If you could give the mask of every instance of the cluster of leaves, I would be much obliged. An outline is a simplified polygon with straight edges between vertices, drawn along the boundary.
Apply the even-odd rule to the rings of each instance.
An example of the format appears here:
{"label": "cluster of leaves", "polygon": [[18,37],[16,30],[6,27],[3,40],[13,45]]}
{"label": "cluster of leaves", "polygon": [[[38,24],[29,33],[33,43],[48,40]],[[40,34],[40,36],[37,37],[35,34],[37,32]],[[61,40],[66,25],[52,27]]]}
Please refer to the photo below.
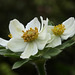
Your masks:
{"label": "cluster of leaves", "polygon": [[[28,59],[22,60],[17,62],[13,65],[13,69],[19,68],[20,67],[27,62],[36,60],[41,59],[49,59],[54,56],[58,55],[59,53],[63,51],[63,49],[66,49],[64,48],[69,47],[75,43],[75,36],[73,36],[73,37],[66,41],[61,45],[54,48],[46,48],[42,51],[39,51],[38,54],[37,54],[34,56],[32,56]],[[19,58],[21,53],[15,53],[9,50],[10,49],[5,49],[4,47],[0,46],[0,55],[6,56],[9,57],[15,57]]]}

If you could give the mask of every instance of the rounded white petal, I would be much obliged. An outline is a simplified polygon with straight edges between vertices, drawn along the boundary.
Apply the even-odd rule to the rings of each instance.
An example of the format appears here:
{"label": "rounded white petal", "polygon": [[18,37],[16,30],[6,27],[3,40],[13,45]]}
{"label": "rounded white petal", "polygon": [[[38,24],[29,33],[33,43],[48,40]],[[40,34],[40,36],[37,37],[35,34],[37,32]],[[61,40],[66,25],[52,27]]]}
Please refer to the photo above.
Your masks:
{"label": "rounded white petal", "polygon": [[73,36],[75,33],[75,20],[71,26],[70,24],[68,29],[67,27],[66,29],[62,35],[61,36],[62,39],[64,40],[68,39],[68,38]]}
{"label": "rounded white petal", "polygon": [[28,43],[27,44],[27,45],[24,51],[21,55],[20,58],[25,59],[25,58],[29,58],[31,55],[35,55],[38,51],[36,43],[32,42]]}
{"label": "rounded white petal", "polygon": [[51,38],[53,38],[47,42],[50,43],[45,47],[52,47],[52,48],[57,46],[60,45],[61,45],[61,38],[58,36],[53,35]]}
{"label": "rounded white petal", "polygon": [[40,30],[40,23],[36,17],[34,19],[29,22],[26,26],[26,30],[30,30],[30,28],[35,29],[35,27],[37,27],[39,32]]}
{"label": "rounded white petal", "polygon": [[12,40],[11,38],[7,44],[7,46],[11,51],[16,52],[23,52],[25,48],[27,43],[25,42],[24,41],[24,40],[20,38],[21,39],[17,38],[12,38]]}
{"label": "rounded white petal", "polygon": [[65,25],[66,31],[65,29],[64,34],[70,33],[69,32],[70,27],[74,24],[74,19],[75,18],[71,17],[70,18],[63,22],[62,24]]}
{"label": "rounded white petal", "polygon": [[72,26],[74,22],[74,17],[70,17],[70,18],[63,22],[62,24],[65,25],[65,28],[70,28],[71,24]]}
{"label": "rounded white petal", "polygon": [[43,50],[49,39],[51,39],[51,37],[49,33],[47,33],[45,39],[44,40],[40,39],[39,38],[35,40],[38,48],[39,50]]}
{"label": "rounded white petal", "polygon": [[22,36],[23,34],[22,30],[24,30],[24,28],[23,24],[22,24],[16,19],[12,20],[11,19],[9,26],[10,33],[12,34],[12,37],[17,37],[18,38]]}
{"label": "rounded white petal", "polygon": [[0,38],[0,45],[6,47],[8,42],[7,40]]}

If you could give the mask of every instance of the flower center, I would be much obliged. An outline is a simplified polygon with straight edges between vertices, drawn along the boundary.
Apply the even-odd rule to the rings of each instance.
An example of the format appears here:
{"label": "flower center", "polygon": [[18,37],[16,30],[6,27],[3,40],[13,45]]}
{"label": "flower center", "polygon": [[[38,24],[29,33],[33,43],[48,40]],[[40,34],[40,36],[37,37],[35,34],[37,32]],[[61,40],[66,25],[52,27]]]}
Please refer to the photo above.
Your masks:
{"label": "flower center", "polygon": [[24,42],[29,42],[35,40],[38,36],[38,28],[36,27],[35,26],[35,30],[31,28],[30,29],[30,30],[25,31],[27,32],[21,31],[24,33],[22,37],[24,40]]}
{"label": "flower center", "polygon": [[11,38],[12,38],[12,34],[9,34],[8,37]]}
{"label": "flower center", "polygon": [[59,36],[64,33],[65,29],[65,26],[61,24],[54,26],[54,29],[52,29],[53,33],[58,36]]}

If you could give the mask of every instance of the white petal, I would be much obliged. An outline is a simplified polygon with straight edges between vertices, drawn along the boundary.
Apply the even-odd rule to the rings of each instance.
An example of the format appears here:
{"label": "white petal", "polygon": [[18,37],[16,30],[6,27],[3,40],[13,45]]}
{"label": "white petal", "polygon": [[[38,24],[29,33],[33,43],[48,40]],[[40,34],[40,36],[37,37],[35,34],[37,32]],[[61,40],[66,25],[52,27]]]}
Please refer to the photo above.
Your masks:
{"label": "white petal", "polygon": [[52,29],[55,27],[53,26],[48,26],[47,28],[47,32],[51,34],[52,35],[53,34]]}
{"label": "white petal", "polygon": [[17,37],[18,38],[22,36],[23,34],[22,30],[24,30],[24,28],[23,24],[21,24],[18,20],[14,19],[15,20],[10,21],[9,27],[10,33],[11,33],[13,37]]}
{"label": "white petal", "polygon": [[64,40],[68,39],[68,38],[73,36],[75,33],[75,20],[73,24],[69,26],[71,28],[67,28],[65,32],[61,35],[61,38]]}
{"label": "white petal", "polygon": [[16,52],[20,52],[24,51],[25,47],[27,43],[25,42],[24,41],[24,40],[20,38],[21,39],[17,38],[14,38],[10,39],[7,45],[7,46],[11,51]]}
{"label": "white petal", "polygon": [[36,43],[32,42],[28,43],[27,44],[27,45],[24,51],[21,55],[20,58],[25,59],[25,58],[29,58],[31,55],[35,55],[38,51]]}
{"label": "white petal", "polygon": [[54,41],[55,37],[55,36],[56,35],[52,34],[50,39],[49,39],[47,43],[49,43],[53,41]]}
{"label": "white petal", "polygon": [[47,33],[46,38],[44,40],[38,39],[35,40],[37,44],[37,46],[39,50],[43,50],[45,46],[46,45],[48,40],[52,38],[51,37],[49,33]]}
{"label": "white petal", "polygon": [[65,25],[66,31],[65,29],[64,34],[68,33],[70,28],[74,23],[74,19],[75,18],[71,17],[70,18],[63,22],[62,24]]}
{"label": "white petal", "polygon": [[52,36],[52,38],[49,43],[46,47],[52,47],[52,48],[57,46],[60,45],[61,45],[61,38],[58,36]]}
{"label": "white petal", "polygon": [[48,18],[45,19],[47,20],[43,20],[44,25],[48,25]]}
{"label": "white petal", "polygon": [[47,28],[48,20],[47,18],[44,26],[39,33],[38,38],[44,40],[46,36],[47,32]]}
{"label": "white petal", "polygon": [[43,20],[43,18],[44,17],[40,16],[41,22],[41,30],[39,31],[43,31],[42,30],[45,25],[48,25],[48,18],[45,19],[47,20]]}
{"label": "white petal", "polygon": [[8,41],[4,39],[0,38],[0,45],[4,46],[5,48],[7,45]]}
{"label": "white petal", "polygon": [[65,28],[70,28],[70,25],[73,25],[74,21],[74,17],[70,17],[70,18],[63,22],[62,24],[65,25]]}
{"label": "white petal", "polygon": [[37,27],[39,32],[40,30],[40,23],[36,17],[34,19],[29,22],[26,26],[26,30],[29,30],[30,28],[35,29],[35,27]]}
{"label": "white petal", "polygon": [[40,16],[41,22],[41,28],[40,32],[42,30],[44,26],[43,25],[43,18],[44,17]]}

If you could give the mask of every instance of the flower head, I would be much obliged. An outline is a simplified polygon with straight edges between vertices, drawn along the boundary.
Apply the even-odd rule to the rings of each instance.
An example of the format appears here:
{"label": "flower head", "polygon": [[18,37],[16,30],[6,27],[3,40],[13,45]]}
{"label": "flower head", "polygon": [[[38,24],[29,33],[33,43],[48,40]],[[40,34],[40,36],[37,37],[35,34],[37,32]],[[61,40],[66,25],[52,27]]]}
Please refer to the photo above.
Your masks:
{"label": "flower head", "polygon": [[62,41],[61,43],[61,40],[65,40],[69,38],[70,37],[72,37],[75,33],[75,21],[73,17],[71,17],[65,21],[61,24],[54,26],[48,26],[47,31],[48,29],[48,31],[52,36],[51,35],[51,40],[48,41],[49,45],[48,43],[47,47],[55,47],[59,45],[61,45]]}
{"label": "flower head", "polygon": [[61,24],[54,26],[54,28],[52,30],[53,34],[56,34],[54,35],[59,36],[63,34],[65,30],[65,26]]}
{"label": "flower head", "polygon": [[[24,29],[24,25],[21,23],[16,19],[15,19],[9,22],[11,23],[9,25],[10,35],[7,35],[11,38],[8,42],[4,41],[6,42],[6,45],[4,45],[12,51],[15,52],[22,52],[21,56],[19,57],[23,59],[28,58],[32,55],[33,55],[37,54],[38,50],[43,50],[45,46],[47,43],[47,42],[50,38],[50,34],[48,33],[47,32],[48,19],[45,20],[45,23],[42,22],[44,22],[42,17],[40,17],[41,19],[41,23],[42,21],[41,25],[40,23],[36,17],[28,23]],[[4,40],[5,39],[0,38],[2,39],[2,42],[1,41],[0,44],[3,45],[3,43],[2,43]]]}
{"label": "flower head", "polygon": [[22,37],[24,40],[24,42],[30,42],[38,38],[38,28],[35,27],[35,30],[31,28],[29,29],[31,30],[27,30],[25,33],[23,30],[23,34],[24,33]]}

